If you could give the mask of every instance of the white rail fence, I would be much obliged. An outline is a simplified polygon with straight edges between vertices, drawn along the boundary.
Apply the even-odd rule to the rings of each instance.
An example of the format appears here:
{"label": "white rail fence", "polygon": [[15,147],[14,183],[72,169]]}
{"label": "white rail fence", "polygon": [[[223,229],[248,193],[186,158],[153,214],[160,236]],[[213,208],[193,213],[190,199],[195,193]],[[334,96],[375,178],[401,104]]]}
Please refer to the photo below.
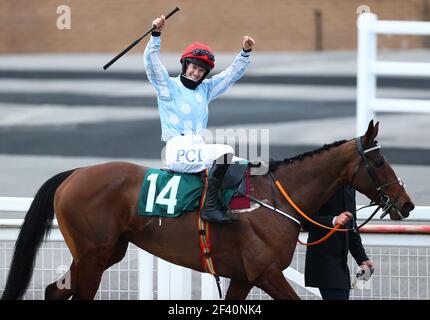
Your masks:
{"label": "white rail fence", "polygon": [[393,99],[377,98],[376,93],[377,87],[376,76],[424,77],[430,77],[430,63],[412,62],[377,61],[377,34],[384,34],[413,35],[430,35],[430,22],[412,21],[389,21],[379,20],[375,14],[371,13],[364,13],[359,16],[357,21],[358,33],[357,79],[357,114],[356,125],[357,135],[361,135],[366,131],[369,121],[375,117],[375,112],[396,112],[419,113],[430,113],[430,100],[412,99]]}
{"label": "white rail fence", "polygon": [[[110,268],[104,275],[96,299],[219,299],[215,282],[211,275],[196,272],[167,262],[151,255],[131,244],[127,254],[122,262]],[[363,243],[371,257],[379,267],[373,278],[371,287],[353,292],[352,299],[430,299],[429,283],[430,279],[429,259],[430,253],[430,235],[420,234],[409,235],[375,234],[362,234]],[[55,221],[53,229],[48,240],[39,251],[32,281],[25,299],[43,299],[45,286],[57,280],[70,266],[71,256]],[[0,294],[4,287],[15,242],[23,219],[0,219]],[[305,249],[299,246],[292,264],[284,273],[301,297],[307,299],[319,299],[319,293],[313,288],[305,288],[303,274]],[[0,212],[26,212],[33,198],[22,198],[0,197]],[[417,207],[412,214],[414,221],[428,221],[430,216],[430,207]],[[253,289],[247,299],[268,299],[269,297],[258,289]],[[358,218],[363,219],[372,213],[370,209],[360,210]],[[225,295],[228,279],[222,279],[223,296]],[[356,267],[350,260],[350,271],[355,274]],[[302,234],[300,238],[304,239],[306,235]]]}

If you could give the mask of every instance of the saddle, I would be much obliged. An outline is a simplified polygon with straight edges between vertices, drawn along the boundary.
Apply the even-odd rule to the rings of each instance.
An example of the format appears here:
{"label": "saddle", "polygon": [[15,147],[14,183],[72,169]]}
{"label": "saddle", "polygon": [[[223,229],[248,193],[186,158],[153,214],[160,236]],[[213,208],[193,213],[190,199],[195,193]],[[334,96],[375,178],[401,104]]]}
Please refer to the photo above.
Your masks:
{"label": "saddle", "polygon": [[221,188],[223,193],[225,193],[225,190],[231,190],[232,187],[237,186],[232,195],[230,203],[226,205],[231,209],[245,209],[250,208],[250,199],[246,196],[249,195],[250,185],[250,177],[252,174],[252,168],[259,168],[264,164],[261,162],[247,162],[245,163],[235,163],[230,165],[227,171],[222,184]]}
{"label": "saddle", "polygon": [[[203,188],[205,176],[205,171],[197,173],[180,173],[165,169],[161,169],[149,168],[146,172],[142,184],[139,196],[138,211],[138,215],[152,216],[177,217],[185,211],[193,211],[199,208],[199,202]],[[253,174],[251,168],[260,167],[263,163],[247,162],[241,163],[234,163],[230,165],[222,183],[221,190],[222,199],[225,205],[232,209],[243,209],[250,208],[250,201],[248,197],[250,186],[249,176]]]}

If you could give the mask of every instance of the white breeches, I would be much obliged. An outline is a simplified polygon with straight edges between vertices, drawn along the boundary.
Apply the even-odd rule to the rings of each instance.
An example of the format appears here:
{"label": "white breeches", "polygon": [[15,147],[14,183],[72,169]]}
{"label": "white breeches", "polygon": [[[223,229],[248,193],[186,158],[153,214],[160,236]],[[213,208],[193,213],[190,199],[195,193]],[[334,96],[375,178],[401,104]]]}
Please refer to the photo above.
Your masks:
{"label": "white breeches", "polygon": [[169,140],[166,145],[166,163],[168,168],[176,172],[186,172],[190,173],[199,172],[211,167],[214,161],[226,154],[228,162],[234,161],[239,158],[233,157],[235,151],[230,145],[214,144],[207,144],[206,145],[201,135],[187,135],[183,136],[177,136]]}

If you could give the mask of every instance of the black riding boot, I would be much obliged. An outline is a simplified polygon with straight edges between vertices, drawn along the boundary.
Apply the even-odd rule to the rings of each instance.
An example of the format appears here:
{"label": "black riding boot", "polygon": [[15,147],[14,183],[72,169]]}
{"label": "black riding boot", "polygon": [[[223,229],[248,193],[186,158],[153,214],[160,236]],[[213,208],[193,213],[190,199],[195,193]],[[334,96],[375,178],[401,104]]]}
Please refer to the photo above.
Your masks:
{"label": "black riding boot", "polygon": [[215,163],[212,168],[209,175],[208,180],[208,186],[205,205],[201,213],[201,218],[205,221],[217,223],[229,223],[235,220],[234,217],[223,204],[220,197],[220,191],[223,179],[228,168],[229,164],[217,164]]}

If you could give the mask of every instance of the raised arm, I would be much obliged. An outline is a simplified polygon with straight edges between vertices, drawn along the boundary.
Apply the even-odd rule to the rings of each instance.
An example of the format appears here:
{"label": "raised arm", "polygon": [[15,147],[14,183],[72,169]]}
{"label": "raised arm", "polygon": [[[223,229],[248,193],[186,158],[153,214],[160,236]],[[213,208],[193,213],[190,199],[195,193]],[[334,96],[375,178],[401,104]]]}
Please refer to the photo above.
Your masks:
{"label": "raised arm", "polygon": [[207,80],[204,81],[209,85],[208,95],[208,101],[211,101],[223,93],[232,85],[242,77],[245,72],[246,68],[250,62],[250,53],[255,42],[252,38],[248,36],[244,36],[242,45],[242,49],[240,53],[236,56],[233,62],[227,69]]}
{"label": "raised arm", "polygon": [[170,100],[170,91],[171,81],[168,73],[166,69],[163,65],[160,60],[160,51],[161,41],[160,37],[161,31],[165,24],[165,17],[161,16],[153,21],[153,25],[157,27],[152,33],[150,40],[149,40],[144,52],[144,62],[147,75],[149,81],[154,87],[156,91],[159,98],[165,100]]}

